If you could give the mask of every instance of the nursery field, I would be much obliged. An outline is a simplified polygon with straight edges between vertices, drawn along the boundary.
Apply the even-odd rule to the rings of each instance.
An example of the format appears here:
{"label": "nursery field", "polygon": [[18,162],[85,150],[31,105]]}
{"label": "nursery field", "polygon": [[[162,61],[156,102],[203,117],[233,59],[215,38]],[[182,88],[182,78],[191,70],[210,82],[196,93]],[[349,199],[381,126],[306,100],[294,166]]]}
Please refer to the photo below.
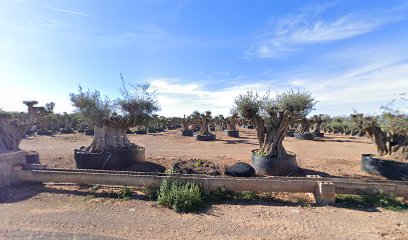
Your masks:
{"label": "nursery field", "polygon": [[[0,211],[3,215],[0,219],[0,239],[168,239],[404,239],[408,239],[408,212],[393,211],[380,208],[355,208],[338,203],[332,207],[315,207],[311,194],[282,194],[274,193],[267,198],[253,199],[232,199],[213,203],[198,213],[179,214],[169,209],[158,206],[156,202],[148,201],[143,193],[137,190],[133,198],[126,201],[111,196],[121,189],[110,187],[96,188],[89,186],[46,184],[5,188],[0,193]],[[129,135],[130,141],[145,145],[147,160],[169,167],[178,159],[200,159],[214,161],[221,169],[238,161],[249,162],[249,152],[258,146],[254,130],[240,129],[241,138],[228,138],[221,132],[216,132],[218,140],[210,142],[200,142],[191,137],[180,137],[177,130],[147,135]],[[369,177],[359,169],[361,154],[375,152],[375,147],[368,139],[339,135],[329,135],[324,139],[313,141],[303,141],[287,137],[284,144],[288,151],[295,152],[300,159],[300,167],[308,169],[308,173],[355,177]],[[37,150],[40,154],[41,162],[51,167],[74,168],[73,149],[90,143],[91,137],[77,134],[31,137],[22,141],[21,148],[25,150]]]}
{"label": "nursery field", "polygon": [[[217,140],[208,142],[197,141],[192,137],[179,137],[179,130],[175,130],[145,135],[128,135],[130,141],[146,146],[146,160],[163,165],[168,169],[177,160],[201,159],[211,161],[218,165],[222,171],[225,166],[231,165],[239,161],[250,163],[250,151],[258,147],[255,130],[240,128],[240,138],[227,137],[223,132],[216,132]],[[325,138],[313,141],[299,140],[287,136],[284,141],[284,146],[288,151],[296,153],[299,159],[301,168],[308,169],[308,174],[322,174],[326,173],[335,176],[361,177],[367,175],[360,170],[360,159],[362,153],[375,153],[375,146],[367,137],[355,137],[343,135],[327,134]],[[68,168],[75,168],[73,157],[73,150],[82,146],[88,146],[93,138],[79,134],[67,134],[63,135],[30,137],[22,141],[21,148],[27,151],[32,150],[39,151],[41,162],[49,167]]]}

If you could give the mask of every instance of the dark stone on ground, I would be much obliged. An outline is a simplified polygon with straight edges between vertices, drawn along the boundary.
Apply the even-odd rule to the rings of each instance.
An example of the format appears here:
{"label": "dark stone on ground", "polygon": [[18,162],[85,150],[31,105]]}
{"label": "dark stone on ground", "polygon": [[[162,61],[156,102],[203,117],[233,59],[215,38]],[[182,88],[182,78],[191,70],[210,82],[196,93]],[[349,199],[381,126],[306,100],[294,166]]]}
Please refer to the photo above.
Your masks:
{"label": "dark stone on ground", "polygon": [[254,177],[255,175],[255,169],[250,165],[246,163],[242,162],[239,162],[235,164],[226,168],[225,170],[225,174],[229,176],[238,177]]}

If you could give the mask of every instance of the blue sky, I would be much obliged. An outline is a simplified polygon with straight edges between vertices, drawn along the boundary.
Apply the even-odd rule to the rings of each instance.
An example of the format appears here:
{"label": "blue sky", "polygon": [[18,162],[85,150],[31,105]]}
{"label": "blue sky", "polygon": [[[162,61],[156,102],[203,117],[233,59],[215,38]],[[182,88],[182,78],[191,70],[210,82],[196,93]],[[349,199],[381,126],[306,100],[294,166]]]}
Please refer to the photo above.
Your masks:
{"label": "blue sky", "polygon": [[35,99],[43,103],[55,101],[57,112],[73,111],[68,94],[76,91],[79,84],[84,88],[97,89],[113,98],[117,97],[120,84],[120,72],[130,82],[141,82],[148,81],[157,89],[163,116],[181,116],[196,110],[211,110],[214,115],[222,114],[227,115],[236,95],[251,90],[263,93],[269,89],[272,94],[292,88],[308,89],[318,101],[315,112],[335,115],[350,114],[354,109],[362,112],[373,113],[379,110],[380,106],[400,97],[408,88],[408,2],[403,0],[361,1],[325,1],[215,0],[138,0],[133,1],[93,0],[0,0],[0,109],[23,111],[22,100]]}

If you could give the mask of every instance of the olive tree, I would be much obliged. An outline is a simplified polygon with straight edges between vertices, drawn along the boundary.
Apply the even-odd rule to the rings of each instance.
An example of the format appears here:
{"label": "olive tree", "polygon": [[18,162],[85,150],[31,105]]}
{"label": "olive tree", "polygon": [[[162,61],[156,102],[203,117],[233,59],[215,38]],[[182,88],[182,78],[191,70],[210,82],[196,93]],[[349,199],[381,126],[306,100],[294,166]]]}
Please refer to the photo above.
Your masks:
{"label": "olive tree", "polygon": [[310,125],[311,125],[307,118],[304,116],[299,119],[298,118],[298,123],[299,123],[297,128],[297,132],[302,134],[307,133],[308,133],[310,129]]}
{"label": "olive tree", "polygon": [[387,111],[379,116],[366,116],[360,113],[355,113],[351,115],[357,126],[373,141],[376,146],[378,155],[383,156],[391,156],[401,160],[408,160],[408,115],[395,111]]}
{"label": "olive tree", "polygon": [[205,113],[201,113],[197,111],[194,111],[191,116],[191,120],[192,119],[197,123],[200,125],[200,130],[199,135],[212,135],[209,130],[209,125],[211,121],[212,117],[211,116],[211,111],[206,111]]}
{"label": "olive tree", "polygon": [[191,122],[191,116],[186,117],[186,116],[185,114],[181,120],[182,128],[183,131],[187,131],[191,129],[188,128],[190,128]]}
{"label": "olive tree", "polygon": [[156,98],[156,93],[149,91],[150,84],[144,84],[132,85],[132,91],[128,91],[123,81],[123,86],[120,90],[121,98],[116,100],[112,100],[107,97],[102,97],[99,91],[92,91],[90,90],[84,91],[79,86],[78,93],[70,93],[70,100],[87,124],[94,127],[94,135],[93,142],[84,150],[94,153],[99,153],[109,151],[118,151],[135,150],[140,147],[130,142],[126,135],[127,131],[131,127],[145,124],[154,112],[158,111],[159,107]]}
{"label": "olive tree", "polygon": [[322,118],[323,114],[318,114],[320,115],[313,115],[310,121],[312,123],[313,127],[313,132],[316,133],[320,133],[321,131],[321,127],[323,123],[323,119]]}
{"label": "olive tree", "polygon": [[28,107],[28,113],[21,113],[0,111],[0,153],[19,150],[19,145],[26,132],[30,127],[32,123],[38,116],[38,111],[44,107],[35,107],[35,105],[39,103],[36,101],[24,101],[23,103]]}
{"label": "olive tree", "polygon": [[234,109],[232,109],[231,112],[231,116],[227,118],[227,130],[230,131],[236,131],[237,129],[236,130],[236,125],[237,125],[239,116],[238,112]]}
{"label": "olive tree", "polygon": [[308,91],[299,91],[289,90],[289,91],[277,94],[274,98],[270,98],[268,94],[260,97],[257,93],[249,92],[247,94],[239,95],[235,100],[235,108],[241,117],[248,119],[256,128],[260,149],[257,152],[257,154],[270,158],[286,159],[287,155],[286,151],[282,143],[287,132],[289,124],[292,119],[298,119],[303,118],[312,111],[315,104],[314,98],[312,96]]}

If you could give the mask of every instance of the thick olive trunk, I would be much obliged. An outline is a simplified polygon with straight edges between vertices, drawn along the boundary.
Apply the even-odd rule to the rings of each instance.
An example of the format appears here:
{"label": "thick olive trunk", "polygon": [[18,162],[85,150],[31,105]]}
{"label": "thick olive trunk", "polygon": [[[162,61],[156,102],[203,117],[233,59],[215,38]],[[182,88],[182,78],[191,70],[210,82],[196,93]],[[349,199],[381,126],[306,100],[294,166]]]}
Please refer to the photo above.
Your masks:
{"label": "thick olive trunk", "polygon": [[209,122],[210,124],[209,120],[205,119],[202,121],[200,135],[210,135],[209,128]]}
{"label": "thick olive trunk", "polygon": [[236,116],[232,116],[228,122],[227,123],[227,130],[232,131],[236,131],[237,118]]}
{"label": "thick olive trunk", "polygon": [[260,148],[262,149],[267,137],[265,133],[266,133],[266,131],[264,121],[261,117],[256,115],[252,120],[252,124],[255,125],[257,133],[257,137],[259,142]]}
{"label": "thick olive trunk", "polygon": [[93,141],[90,146],[86,148],[87,151],[97,153],[109,151],[115,151],[134,150],[138,147],[129,141],[126,134],[127,132],[127,128],[123,128],[107,126],[102,127],[94,127],[94,136]]}
{"label": "thick olive trunk", "polygon": [[315,125],[313,132],[316,133],[320,133],[321,131],[321,129],[322,121],[319,122],[318,121]]}
{"label": "thick olive trunk", "polygon": [[287,155],[285,148],[283,146],[283,141],[289,127],[289,119],[287,115],[283,112],[278,114],[277,121],[277,127],[268,132],[265,127],[264,122],[262,118],[258,116],[254,117],[252,121],[256,127],[260,148],[259,152],[266,155],[268,157],[273,158],[286,159]]}
{"label": "thick olive trunk", "polygon": [[374,126],[367,129],[367,134],[371,139],[373,141],[377,148],[377,153],[381,156],[385,155],[390,153],[387,147],[387,137],[385,133],[378,127]]}
{"label": "thick olive trunk", "polygon": [[388,144],[387,142],[387,147],[390,154],[394,157],[400,160],[408,160],[408,137],[404,135],[394,134],[390,133],[389,140]]}
{"label": "thick olive trunk", "polygon": [[0,153],[11,151],[15,151],[19,150],[19,145],[22,139],[25,135],[25,132],[29,129],[30,125],[29,121],[21,121],[17,119],[0,119]]}
{"label": "thick olive trunk", "polygon": [[267,142],[264,143],[264,152],[267,153],[267,156],[273,158],[286,159],[287,155],[285,148],[283,146],[283,141],[285,136],[286,136],[289,125],[289,120],[286,114],[282,113],[280,113],[278,119],[278,125],[277,129],[272,132],[269,137]]}
{"label": "thick olive trunk", "polygon": [[309,122],[306,118],[302,118],[299,126],[297,130],[298,132],[303,134],[304,133],[309,132],[310,127],[310,123]]}

